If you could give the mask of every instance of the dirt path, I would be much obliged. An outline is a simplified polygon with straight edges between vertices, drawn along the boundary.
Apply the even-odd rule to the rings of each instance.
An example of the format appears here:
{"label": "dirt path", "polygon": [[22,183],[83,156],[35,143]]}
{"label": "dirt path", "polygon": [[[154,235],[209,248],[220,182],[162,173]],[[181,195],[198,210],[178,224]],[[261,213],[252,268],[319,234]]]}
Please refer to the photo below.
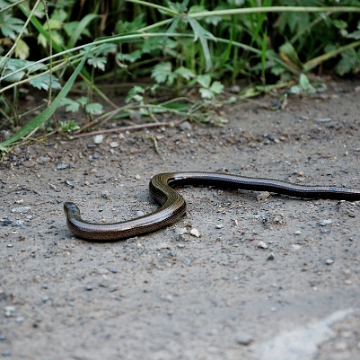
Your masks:
{"label": "dirt path", "polygon": [[[291,99],[285,111],[272,112],[250,104],[244,107],[237,105],[224,111],[230,123],[224,128],[203,128],[193,125],[180,129],[167,129],[119,135],[107,135],[98,146],[92,137],[68,143],[52,138],[48,143],[17,148],[0,166],[1,194],[0,225],[0,356],[16,359],[149,359],[233,360],[238,359],[321,359],[355,359],[360,357],[360,203],[325,200],[301,200],[274,195],[261,200],[258,193],[210,188],[191,188],[179,189],[188,202],[188,215],[175,225],[152,234],[113,243],[91,243],[73,237],[67,228],[62,207],[65,200],[79,203],[84,218],[94,221],[125,220],[153,210],[156,206],[148,198],[147,183],[151,176],[160,172],[183,170],[226,171],[230,173],[283,180],[304,184],[317,184],[360,187],[360,93],[355,91],[356,83],[335,84],[322,98],[297,100]],[[145,138],[150,134],[157,137],[163,160],[155,153],[153,142]],[[200,238],[189,235],[192,228],[199,229]]]}

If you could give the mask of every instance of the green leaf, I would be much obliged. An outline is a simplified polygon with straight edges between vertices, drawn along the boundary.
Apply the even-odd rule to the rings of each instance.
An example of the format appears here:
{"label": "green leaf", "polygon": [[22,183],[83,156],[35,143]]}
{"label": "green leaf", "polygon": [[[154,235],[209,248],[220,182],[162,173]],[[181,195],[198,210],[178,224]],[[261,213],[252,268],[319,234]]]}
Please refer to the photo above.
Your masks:
{"label": "green leaf", "polygon": [[210,87],[211,79],[210,75],[199,75],[196,79],[196,80],[199,84],[199,85],[203,87],[208,88]]}
{"label": "green leaf", "polygon": [[17,132],[8,139],[1,143],[0,144],[0,148],[6,148],[21,138],[27,135],[33,131],[48,120],[59,106],[61,101],[67,94],[71,88],[74,82],[85,63],[87,56],[90,50],[90,46],[87,52],[72,74],[67,82],[49,107],[30,121],[23,127]]}
{"label": "green leaf", "polygon": [[105,57],[93,57],[89,59],[88,59],[87,63],[95,68],[97,68],[103,71],[105,71],[105,67],[107,60]]}
{"label": "green leaf", "polygon": [[134,86],[128,93],[125,99],[125,102],[128,103],[132,100],[138,101],[138,95],[141,94],[141,98],[144,91],[144,89],[140,86]]}
{"label": "green leaf", "polygon": [[85,107],[86,112],[93,115],[99,115],[103,113],[103,106],[99,103],[89,103],[91,104],[87,104]]}
{"label": "green leaf", "polygon": [[[0,29],[3,35],[14,40],[16,37],[16,35],[20,33],[24,25],[24,21],[20,19],[14,17],[10,17],[6,16],[7,17],[0,17]],[[28,33],[26,29],[25,30],[25,34],[27,34]]]}
{"label": "green leaf", "polygon": [[15,48],[15,56],[20,59],[24,61],[27,57],[28,58],[30,51],[29,47],[24,40],[20,39],[19,38]]}
{"label": "green leaf", "polygon": [[305,74],[302,73],[300,76],[299,80],[299,84],[303,90],[307,91],[310,87],[310,82],[308,78]]}
{"label": "green leaf", "polygon": [[210,88],[210,89],[214,94],[218,94],[222,93],[224,89],[224,85],[219,82],[220,81],[214,81]]}
{"label": "green leaf", "polygon": [[60,121],[60,127],[62,132],[71,132],[80,129],[79,125],[77,124],[75,120],[71,120],[64,122]]}
{"label": "green leaf", "polygon": [[175,73],[179,75],[186,80],[190,80],[190,79],[195,77],[196,76],[194,72],[191,70],[182,66],[175,70]]}
{"label": "green leaf", "polygon": [[[77,24],[75,28],[74,28],[72,32],[69,40],[67,44],[67,48],[73,48],[78,41],[79,40],[80,40],[82,35],[87,35],[85,36],[91,37],[91,35],[87,28],[91,22],[95,19],[100,17],[99,15],[95,14],[88,14],[82,18],[80,22],[76,22]],[[69,25],[67,23],[64,27],[64,29],[66,25]]]}
{"label": "green leaf", "polygon": [[141,58],[142,54],[143,53],[139,50],[136,50],[128,54],[126,54],[119,52],[116,56],[119,61],[123,62],[128,61],[132,63],[133,63],[137,60]]}
{"label": "green leaf", "polygon": [[64,98],[60,103],[59,107],[60,106],[65,106],[65,111],[68,112],[76,112],[79,110],[80,104],[80,103],[68,98]]}
{"label": "green leaf", "polygon": [[76,100],[76,101],[83,106],[85,106],[88,102],[88,98],[84,96],[81,97]]}
{"label": "green leaf", "polygon": [[162,83],[166,82],[168,86],[169,85],[172,85],[176,77],[176,73],[172,72],[172,66],[170,62],[166,62],[164,63],[160,63],[155,66],[152,71],[151,75],[152,79],[153,77],[157,83]]}
{"label": "green leaf", "polygon": [[204,88],[200,88],[199,90],[202,98],[206,99],[210,99],[214,98],[214,94],[211,90]]}
{"label": "green leaf", "polygon": [[193,31],[195,36],[194,38],[194,42],[196,42],[198,38],[199,39],[202,47],[206,65],[206,71],[209,71],[212,65],[211,57],[210,52],[208,47],[207,38],[216,41],[215,37],[208,31],[203,28],[198,21],[191,17],[188,17],[187,19]]}
{"label": "green leaf", "polygon": [[50,74],[44,74],[44,75],[29,81],[29,84],[39,89],[42,89],[48,91],[50,87],[50,83],[51,83],[52,90],[53,89],[61,89],[61,85],[56,77],[53,74],[50,82],[50,78]]}

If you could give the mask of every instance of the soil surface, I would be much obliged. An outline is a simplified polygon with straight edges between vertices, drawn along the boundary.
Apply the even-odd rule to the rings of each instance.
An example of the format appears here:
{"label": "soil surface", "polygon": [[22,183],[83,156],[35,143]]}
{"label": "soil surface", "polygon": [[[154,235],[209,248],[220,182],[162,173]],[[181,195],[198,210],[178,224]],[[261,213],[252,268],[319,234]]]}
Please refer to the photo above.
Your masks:
{"label": "soil surface", "polygon": [[[159,172],[192,171],[226,172],[246,176],[278,179],[300,184],[360,187],[360,83],[333,83],[326,92],[307,98],[291,98],[283,111],[269,111],[253,102],[232,105],[221,110],[229,121],[224,128],[183,124],[181,128],[168,128],[119,134],[107,134],[98,145],[92,137],[69,142],[53,137],[45,143],[26,145],[14,149],[0,165],[1,196],[0,221],[0,356],[12,359],[143,359],[154,360],[169,359],[214,360],[257,359],[298,360],[303,359],[360,359],[360,202],[304,199],[247,191],[200,187],[178,188],[188,203],[187,215],[174,225],[150,234],[116,242],[90,242],[74,237],[67,228],[63,208],[64,201],[75,201],[80,208],[84,219],[101,223],[126,220],[154,210],[157,206],[148,196],[148,180]],[[158,157],[149,134],[156,138],[162,158]],[[269,97],[258,100],[268,105],[274,100]],[[200,238],[190,234],[198,229]]]}

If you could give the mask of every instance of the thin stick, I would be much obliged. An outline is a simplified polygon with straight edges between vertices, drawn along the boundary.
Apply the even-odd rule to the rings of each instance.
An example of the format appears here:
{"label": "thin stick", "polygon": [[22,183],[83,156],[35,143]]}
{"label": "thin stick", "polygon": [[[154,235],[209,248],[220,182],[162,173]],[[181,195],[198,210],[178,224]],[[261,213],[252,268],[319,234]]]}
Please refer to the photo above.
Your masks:
{"label": "thin stick", "polygon": [[70,140],[102,134],[107,133],[117,132],[121,132],[135,130],[164,126],[167,127],[171,126],[175,126],[179,124],[183,121],[186,119],[184,119],[179,121],[173,122],[161,122],[145,124],[121,127],[110,129],[106,129],[92,132],[74,135],[69,137]]}

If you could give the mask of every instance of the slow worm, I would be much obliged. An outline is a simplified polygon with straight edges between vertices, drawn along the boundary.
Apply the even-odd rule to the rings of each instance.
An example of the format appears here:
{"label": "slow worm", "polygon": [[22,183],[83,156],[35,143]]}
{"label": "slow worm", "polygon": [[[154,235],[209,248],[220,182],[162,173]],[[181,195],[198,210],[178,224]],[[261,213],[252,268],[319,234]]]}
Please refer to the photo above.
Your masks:
{"label": "slow worm", "polygon": [[157,210],[149,214],[127,221],[115,223],[103,224],[89,223],[81,218],[80,211],[76,204],[69,202],[64,203],[64,208],[67,219],[67,224],[70,231],[74,234],[84,239],[100,241],[106,241],[117,240],[136,236],[154,231],[174,223],[180,219],[186,212],[186,203],[183,197],[171,187],[187,185],[195,185],[215,186],[225,188],[233,188],[250,190],[275,192],[275,193],[304,198],[321,198],[354,201],[360,200],[360,190],[355,189],[330,186],[310,186],[293,184],[283,181],[269,179],[253,178],[227,174],[199,172],[175,172],[173,173],[164,173],[155,175],[150,181],[149,186],[150,196],[161,205]]}

